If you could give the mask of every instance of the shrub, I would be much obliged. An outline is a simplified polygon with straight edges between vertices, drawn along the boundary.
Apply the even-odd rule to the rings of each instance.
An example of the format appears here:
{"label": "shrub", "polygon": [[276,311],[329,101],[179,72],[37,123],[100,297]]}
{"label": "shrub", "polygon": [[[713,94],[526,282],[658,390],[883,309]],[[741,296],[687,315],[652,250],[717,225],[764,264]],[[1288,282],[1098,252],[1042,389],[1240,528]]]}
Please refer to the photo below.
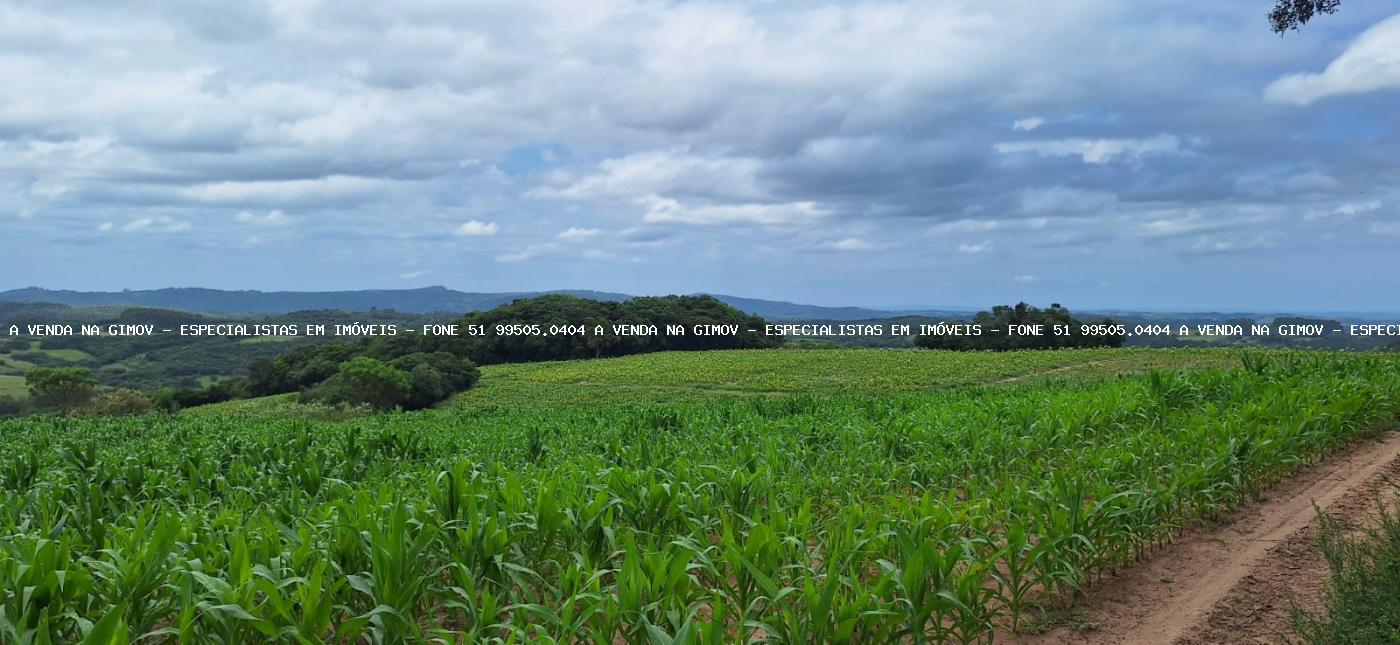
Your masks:
{"label": "shrub", "polygon": [[91,399],[95,391],[96,381],[89,370],[84,368],[46,368],[36,367],[26,371],[25,380],[35,404],[40,407],[57,409],[67,411],[81,407]]}
{"label": "shrub", "polygon": [[360,356],[343,363],[336,374],[319,385],[309,389],[302,396],[303,401],[330,403],[346,403],[352,405],[367,405],[377,410],[387,410],[404,405],[408,400],[412,389],[410,376],[401,370],[376,359]]}
{"label": "shrub", "polygon": [[1332,576],[1325,598],[1325,615],[1315,616],[1296,610],[1294,618],[1294,628],[1305,642],[1322,644],[1339,643],[1400,643],[1400,504],[1388,508],[1382,507],[1379,526],[1350,537],[1339,520],[1322,514],[1319,536]]}
{"label": "shrub", "polygon": [[479,371],[474,363],[445,352],[410,354],[391,361],[390,366],[409,374],[410,392],[403,406],[408,409],[419,409],[429,407],[473,386],[479,378]]}
{"label": "shrub", "polygon": [[0,417],[11,416],[15,416],[23,413],[26,408],[24,401],[18,398],[7,395],[0,395]]}
{"label": "shrub", "polygon": [[96,397],[88,407],[87,411],[91,414],[98,416],[121,416],[145,414],[150,412],[155,408],[155,404],[151,397],[138,390],[123,388]]}

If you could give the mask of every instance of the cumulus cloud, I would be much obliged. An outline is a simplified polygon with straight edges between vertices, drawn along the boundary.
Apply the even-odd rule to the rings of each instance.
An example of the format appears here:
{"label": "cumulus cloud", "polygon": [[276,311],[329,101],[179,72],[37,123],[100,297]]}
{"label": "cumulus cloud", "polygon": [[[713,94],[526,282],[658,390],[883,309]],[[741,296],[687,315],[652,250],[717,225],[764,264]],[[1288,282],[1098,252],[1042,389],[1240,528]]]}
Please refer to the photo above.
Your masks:
{"label": "cumulus cloud", "polygon": [[1137,225],[1136,232],[1139,237],[1151,239],[1176,238],[1235,229],[1266,223],[1269,218],[1259,215],[1250,215],[1236,216],[1218,215],[1210,216],[1195,209],[1184,213],[1168,213]]}
{"label": "cumulus cloud", "polygon": [[240,223],[256,226],[265,227],[275,227],[288,226],[293,219],[280,210],[274,209],[260,215],[249,211],[242,211],[238,213],[235,219]]}
{"label": "cumulus cloud", "polygon": [[1338,206],[1334,212],[1339,216],[1350,217],[1378,210],[1383,206],[1381,200],[1369,200],[1361,202],[1349,202]]}
{"label": "cumulus cloud", "polygon": [[602,233],[601,229],[593,228],[571,227],[559,233],[556,237],[561,240],[581,240],[596,237]]}
{"label": "cumulus cloud", "polygon": [[852,252],[867,252],[881,250],[882,246],[863,239],[851,237],[833,241],[824,242],[817,245],[814,249],[824,252],[835,252],[839,253]]}
{"label": "cumulus cloud", "polygon": [[639,200],[647,207],[642,221],[649,223],[671,223],[701,225],[747,224],[773,226],[794,225],[811,223],[825,216],[826,212],[822,206],[814,202],[713,204],[684,204],[677,200],[653,195]]}
{"label": "cumulus cloud", "polygon": [[994,245],[989,241],[979,243],[966,243],[958,245],[957,249],[960,253],[969,254],[979,254],[993,251]]}
{"label": "cumulus cloud", "polygon": [[1149,138],[1095,139],[1077,138],[1023,142],[1004,142],[996,144],[995,149],[1002,154],[1030,153],[1045,157],[1078,156],[1086,164],[1103,164],[1118,160],[1135,161],[1149,156],[1182,154],[1183,150],[1180,139],[1174,135],[1160,134]]}
{"label": "cumulus cloud", "polygon": [[494,236],[498,233],[499,229],[498,225],[494,222],[484,222],[476,220],[471,220],[457,226],[454,231],[455,235],[462,237],[489,237]]}
{"label": "cumulus cloud", "polygon": [[1313,73],[1309,72],[1289,74],[1276,80],[1265,89],[1264,96],[1267,101],[1299,105],[1307,105],[1325,98],[1341,95],[1400,89],[1400,15],[1396,15],[1372,27],[1356,38],[1347,49],[1321,72]]}
{"label": "cumulus cloud", "polygon": [[[189,222],[162,215],[142,217],[133,220],[121,227],[122,231],[128,233],[176,233],[190,230],[192,226]],[[102,231],[110,231],[114,228],[104,224]]]}
{"label": "cumulus cloud", "polygon": [[1045,123],[1044,119],[1038,116],[1026,117],[1028,118],[1017,119],[1013,124],[1013,129],[1018,131],[1029,132],[1035,130]]}
{"label": "cumulus cloud", "polygon": [[[0,239],[0,274],[23,275],[63,246],[132,230],[117,248],[139,247],[194,282],[219,282],[234,274],[254,285],[277,285],[354,253],[357,268],[337,277],[344,289],[403,274],[402,257],[421,257],[435,275],[459,275],[442,259],[468,250],[504,261],[539,263],[460,287],[509,289],[558,287],[558,264],[623,257],[646,271],[579,273],[580,285],[638,291],[747,289],[789,299],[793,282],[776,265],[803,272],[815,300],[881,298],[904,303],[926,273],[891,269],[929,266],[925,249],[883,241],[942,235],[938,248],[1017,248],[1015,274],[964,277],[962,297],[975,304],[1012,276],[1087,271],[1128,255],[1147,266],[1217,242],[1244,245],[1266,224],[1289,259],[1329,266],[1342,245],[1354,263],[1371,257],[1400,161],[1382,92],[1394,86],[1396,22],[1373,7],[1348,9],[1349,20],[1309,25],[1309,38],[1280,47],[1252,5],[1191,0],[1169,14],[1153,3],[1076,0],[1047,13],[1033,0],[984,0],[775,3],[527,0],[487,4],[334,2],[103,4],[15,0],[0,7],[0,211]],[[151,285],[167,278],[109,254],[104,279]],[[1365,19],[1378,23],[1337,53],[1320,51]],[[1096,261],[1046,249],[1093,238]],[[858,265],[817,255],[879,247]],[[298,235],[295,256],[280,257],[277,238]],[[1274,102],[1315,104],[1305,112],[1266,105],[1260,94]],[[769,249],[758,256],[729,260],[736,248]],[[1320,236],[1312,213],[1339,224]],[[164,243],[158,232],[181,233],[182,245]]]}

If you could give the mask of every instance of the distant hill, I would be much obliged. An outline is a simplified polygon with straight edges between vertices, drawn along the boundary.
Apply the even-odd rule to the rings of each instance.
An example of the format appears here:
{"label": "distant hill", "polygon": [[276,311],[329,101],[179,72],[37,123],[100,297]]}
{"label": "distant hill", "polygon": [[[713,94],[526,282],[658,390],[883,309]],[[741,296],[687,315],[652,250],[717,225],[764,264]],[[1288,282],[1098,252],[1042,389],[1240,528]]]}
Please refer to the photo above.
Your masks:
{"label": "distant hill", "polygon": [[[247,290],[232,291],[200,288],[171,288],[151,290],[126,290],[119,292],[85,292],[29,288],[0,292],[0,301],[61,304],[76,307],[115,306],[139,306],[213,314],[277,314],[310,310],[367,311],[371,309],[391,309],[406,313],[467,312],[488,310],[515,300],[550,293],[562,293],[588,299],[607,301],[625,300],[634,297],[627,294],[581,290],[491,293],[461,292],[438,286],[417,289],[320,292],[259,291]],[[818,319],[843,321],[894,317],[908,312],[893,312],[853,307],[827,307],[713,294],[708,294],[744,312],[773,320]]]}
{"label": "distant hill", "polygon": [[[523,298],[540,295],[540,292],[494,293],[461,292],[441,287],[429,287],[417,289],[320,292],[261,291],[245,290],[233,291],[199,288],[170,288],[151,290],[126,290],[119,292],[84,292],[30,288],[0,292],[0,301],[43,302],[85,307],[112,305],[140,306],[212,314],[275,314],[309,310],[367,311],[373,309],[392,309],[407,313],[464,312],[487,310]],[[630,295],[581,290],[556,292],[597,300],[626,300]]]}

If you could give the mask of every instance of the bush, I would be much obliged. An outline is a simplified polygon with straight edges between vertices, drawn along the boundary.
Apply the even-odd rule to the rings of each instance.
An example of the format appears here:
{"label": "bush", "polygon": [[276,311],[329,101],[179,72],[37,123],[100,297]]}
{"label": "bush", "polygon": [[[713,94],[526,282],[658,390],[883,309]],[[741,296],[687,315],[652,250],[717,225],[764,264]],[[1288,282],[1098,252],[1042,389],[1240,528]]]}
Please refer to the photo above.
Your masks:
{"label": "bush", "polygon": [[389,363],[393,367],[409,374],[410,392],[403,405],[407,409],[419,409],[429,407],[473,386],[479,380],[479,371],[474,363],[445,352],[408,354]]}
{"label": "bush", "polygon": [[366,405],[376,410],[388,410],[406,404],[412,391],[410,375],[377,359],[361,356],[344,362],[334,376],[304,392],[303,401],[327,403],[345,403],[353,406]]}
{"label": "bush", "polygon": [[1320,542],[1333,577],[1325,596],[1325,615],[1314,616],[1296,609],[1293,626],[1305,642],[1321,644],[1342,643],[1400,643],[1400,503],[1381,510],[1380,525],[1357,536],[1348,536],[1341,522],[1324,514],[1321,518]]}
{"label": "bush", "polygon": [[26,408],[25,402],[18,398],[7,395],[0,395],[0,417],[11,416],[16,416],[22,414]]}
{"label": "bush", "polygon": [[203,387],[183,388],[165,388],[155,391],[152,396],[153,405],[159,409],[172,412],[182,409],[232,400],[246,397],[248,390],[247,381],[239,377],[215,382]]}
{"label": "bush", "polygon": [[96,381],[89,370],[84,368],[47,368],[35,367],[26,372],[25,379],[33,401],[37,407],[58,409],[62,411],[70,411],[81,407],[90,401],[95,392]]}
{"label": "bush", "polygon": [[150,412],[155,408],[155,404],[151,397],[144,393],[137,390],[124,388],[96,397],[86,410],[91,414],[98,416],[121,416],[145,414]]}

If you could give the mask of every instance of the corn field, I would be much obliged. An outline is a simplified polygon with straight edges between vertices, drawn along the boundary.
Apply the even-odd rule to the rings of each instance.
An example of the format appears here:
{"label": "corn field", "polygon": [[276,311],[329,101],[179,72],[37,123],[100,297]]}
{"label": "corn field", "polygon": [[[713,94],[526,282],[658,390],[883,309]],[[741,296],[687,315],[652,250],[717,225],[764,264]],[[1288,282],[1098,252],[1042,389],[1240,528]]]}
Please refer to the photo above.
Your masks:
{"label": "corn field", "polygon": [[126,643],[519,642],[626,643],[988,642],[1023,629],[1039,608],[1062,606],[1101,577],[1154,551],[1188,525],[1219,517],[1288,474],[1394,424],[1400,411],[1400,360],[1380,355],[1246,355],[1233,368],[1151,372],[1141,376],[924,393],[765,396],[659,404],[515,407],[499,410],[462,408],[325,421],[234,414],[82,419],[42,417],[0,422],[0,643]]}

